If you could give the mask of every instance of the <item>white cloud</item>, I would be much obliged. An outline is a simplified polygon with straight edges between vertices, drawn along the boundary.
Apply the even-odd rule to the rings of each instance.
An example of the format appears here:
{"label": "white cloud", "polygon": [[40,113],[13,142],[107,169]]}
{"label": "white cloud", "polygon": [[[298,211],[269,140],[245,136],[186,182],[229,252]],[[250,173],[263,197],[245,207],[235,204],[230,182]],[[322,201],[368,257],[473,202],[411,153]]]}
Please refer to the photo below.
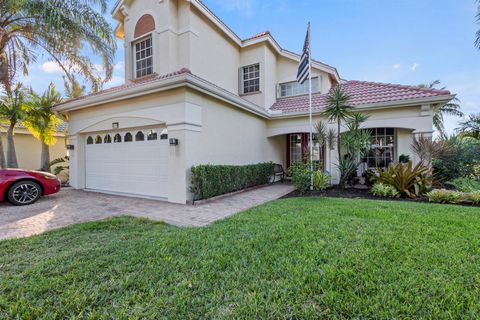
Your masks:
{"label": "white cloud", "polygon": [[63,71],[60,66],[56,62],[52,61],[48,61],[39,66],[41,70],[47,73],[53,74],[54,73],[62,73]]}
{"label": "white cloud", "polygon": [[395,64],[391,67],[394,69],[400,69],[401,67],[402,66],[398,63]]}
{"label": "white cloud", "polygon": [[414,72],[416,71],[416,69],[421,65],[417,63],[413,63],[410,69]]}

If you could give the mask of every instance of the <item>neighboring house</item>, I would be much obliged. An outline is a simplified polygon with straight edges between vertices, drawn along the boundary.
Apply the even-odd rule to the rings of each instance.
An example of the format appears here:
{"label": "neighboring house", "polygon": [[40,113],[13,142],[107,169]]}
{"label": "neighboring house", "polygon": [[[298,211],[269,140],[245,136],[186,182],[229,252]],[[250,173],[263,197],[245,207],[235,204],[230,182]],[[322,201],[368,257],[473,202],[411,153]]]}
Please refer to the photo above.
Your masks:
{"label": "neighboring house", "polygon": [[[271,161],[287,166],[296,161],[300,161],[307,147],[309,127],[307,85],[300,85],[295,80],[300,55],[281,48],[268,31],[247,39],[241,39],[199,0],[120,0],[113,10],[113,16],[119,23],[115,31],[117,37],[124,40],[126,84],[57,105],[57,110],[69,116],[69,140],[73,147],[70,163],[70,183],[74,188],[161,199],[184,204],[193,198],[189,190],[190,167],[200,164],[248,164]],[[367,160],[369,166],[385,166],[403,153],[414,157],[409,148],[414,135],[432,135],[432,112],[453,98],[448,91],[360,81],[343,81],[335,68],[313,60],[314,120],[318,120],[324,105],[325,96],[332,86],[343,83],[355,108],[371,116],[364,126],[371,129],[375,140]],[[326,169],[331,172],[334,181],[338,181],[336,151],[326,152],[316,146],[315,156],[317,160],[325,159]]]}
{"label": "neighboring house", "polygon": [[[41,142],[33,136],[26,128],[21,125],[17,125],[14,132],[14,140],[18,165],[19,168],[31,170],[37,170],[40,168],[41,152]],[[56,135],[57,141],[54,145],[50,146],[50,156],[51,160],[58,158],[65,157],[67,154],[66,143],[65,143],[67,123],[62,123],[58,128]],[[5,157],[7,150],[7,136],[6,138],[7,127],[3,126],[0,126],[0,137],[3,143]]]}

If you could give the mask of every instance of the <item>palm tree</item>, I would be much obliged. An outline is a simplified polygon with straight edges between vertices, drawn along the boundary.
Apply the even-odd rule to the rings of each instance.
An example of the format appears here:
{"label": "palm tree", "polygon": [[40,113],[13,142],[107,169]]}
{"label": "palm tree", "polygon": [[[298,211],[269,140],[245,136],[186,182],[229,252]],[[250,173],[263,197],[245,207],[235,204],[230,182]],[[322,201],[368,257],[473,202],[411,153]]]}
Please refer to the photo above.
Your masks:
{"label": "palm tree", "polygon": [[[433,116],[433,124],[435,128],[439,133],[441,137],[445,137],[446,134],[444,126],[444,115],[448,115],[462,117],[464,116],[463,112],[461,111],[460,100],[456,97],[448,103],[444,105],[436,110]],[[422,84],[418,85],[419,88],[438,89],[435,87],[441,84],[440,80],[435,80],[426,84]],[[446,90],[446,86],[439,89],[442,90]]]}
{"label": "palm tree", "polygon": [[26,119],[23,123],[26,128],[31,132],[34,137],[41,141],[42,147],[40,166],[40,170],[45,171],[50,171],[50,159],[49,146],[56,143],[55,133],[56,133],[58,124],[62,121],[56,114],[53,107],[62,100],[61,94],[55,90],[55,86],[51,83],[45,92],[41,96],[31,90],[30,110],[29,108]]}
{"label": "palm tree", "polygon": [[20,122],[24,120],[28,106],[27,101],[26,92],[22,85],[23,84],[16,84],[12,91],[8,92],[2,97],[0,99],[0,120],[8,125],[7,134],[7,157],[6,166],[12,168],[17,168],[18,164],[16,154],[14,141],[13,137],[15,128]]}
{"label": "palm tree", "polygon": [[[476,33],[476,38],[475,45],[479,50],[480,48],[480,28]],[[476,19],[477,23],[479,23],[480,25],[480,0],[477,0],[478,5]]]}
{"label": "palm tree", "polygon": [[337,139],[336,137],[338,156],[338,161],[341,162],[341,127],[342,121],[345,121],[351,117],[353,108],[349,104],[350,97],[344,90],[340,84],[331,89],[326,98],[326,105],[325,109],[322,114],[325,117],[330,121],[337,121]]}
{"label": "palm tree", "polygon": [[471,137],[480,140],[480,113],[476,113],[478,114],[470,114],[467,119],[459,123],[460,127],[456,129],[456,131],[465,137]]}
{"label": "palm tree", "polygon": [[60,66],[69,79],[76,73],[80,75],[90,82],[93,87],[99,87],[102,83],[102,79],[95,70],[94,66],[90,59],[92,53],[101,56],[105,73],[105,81],[109,80],[112,74],[114,54],[116,49],[116,43],[110,26],[102,15],[106,10],[107,0],[71,0],[67,1],[51,0],[0,0],[0,85],[3,85],[6,91],[11,92],[12,82],[18,72],[28,75],[28,64],[35,62],[38,52],[45,53]]}
{"label": "palm tree", "polygon": [[70,77],[72,78],[67,78],[64,76],[63,78],[65,90],[65,98],[68,99],[74,99],[78,98],[82,96],[86,93],[86,87],[80,83],[78,81],[75,76]]}

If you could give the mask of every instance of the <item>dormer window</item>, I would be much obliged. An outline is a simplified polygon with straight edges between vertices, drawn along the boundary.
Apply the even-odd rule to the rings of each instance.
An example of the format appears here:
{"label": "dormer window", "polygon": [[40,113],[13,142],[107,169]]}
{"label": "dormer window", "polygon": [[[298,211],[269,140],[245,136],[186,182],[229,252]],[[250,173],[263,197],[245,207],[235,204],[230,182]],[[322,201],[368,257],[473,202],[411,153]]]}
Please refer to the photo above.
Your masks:
{"label": "dormer window", "polygon": [[[281,83],[278,85],[277,96],[279,98],[283,98],[307,94],[309,93],[309,83],[310,82],[306,81],[302,84],[296,81]],[[320,79],[320,77],[312,78],[312,93],[316,93],[320,92]]]}
{"label": "dormer window", "polygon": [[241,68],[241,79],[240,94],[247,94],[260,92],[260,64],[253,64],[255,65],[246,66]]}
{"label": "dormer window", "polygon": [[153,73],[153,55],[152,40],[151,35],[138,41],[134,43],[135,59],[135,74],[136,78],[144,77]]}

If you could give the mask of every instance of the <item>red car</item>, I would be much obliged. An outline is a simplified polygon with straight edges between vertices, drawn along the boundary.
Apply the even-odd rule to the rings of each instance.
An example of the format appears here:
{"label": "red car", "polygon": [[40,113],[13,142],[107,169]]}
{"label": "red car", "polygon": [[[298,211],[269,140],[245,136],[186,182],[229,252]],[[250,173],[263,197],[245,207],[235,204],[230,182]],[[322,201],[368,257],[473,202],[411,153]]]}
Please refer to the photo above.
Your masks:
{"label": "red car", "polygon": [[15,169],[0,169],[0,202],[7,200],[14,205],[27,205],[36,202],[40,197],[56,193],[60,191],[60,180],[54,175],[50,173],[44,172]]}

